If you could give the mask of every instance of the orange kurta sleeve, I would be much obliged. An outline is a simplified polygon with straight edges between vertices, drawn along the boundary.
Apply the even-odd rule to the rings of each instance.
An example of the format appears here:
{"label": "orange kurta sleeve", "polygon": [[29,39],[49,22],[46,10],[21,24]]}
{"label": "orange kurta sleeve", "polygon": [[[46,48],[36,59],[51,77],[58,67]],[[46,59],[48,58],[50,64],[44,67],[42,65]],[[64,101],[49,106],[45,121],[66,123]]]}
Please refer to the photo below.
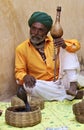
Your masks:
{"label": "orange kurta sleeve", "polygon": [[71,53],[78,51],[80,48],[80,44],[76,39],[72,39],[70,40],[65,40],[65,42],[66,46],[67,44],[66,49],[68,52],[73,52]]}
{"label": "orange kurta sleeve", "polygon": [[18,80],[21,85],[23,82],[23,77],[27,74],[26,61],[25,62],[26,58],[25,60],[25,55],[21,55],[26,53],[23,53],[24,49],[23,51],[23,45],[21,49],[21,46],[19,50],[19,47],[16,48],[16,52],[15,63],[15,76],[16,80]]}

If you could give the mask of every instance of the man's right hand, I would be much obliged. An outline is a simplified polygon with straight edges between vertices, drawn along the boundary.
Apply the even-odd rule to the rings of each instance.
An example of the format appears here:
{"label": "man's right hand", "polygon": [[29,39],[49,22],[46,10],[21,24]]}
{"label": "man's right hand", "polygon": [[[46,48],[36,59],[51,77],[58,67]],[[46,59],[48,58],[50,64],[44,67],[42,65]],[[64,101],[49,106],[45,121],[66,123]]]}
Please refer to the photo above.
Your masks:
{"label": "man's right hand", "polygon": [[36,80],[33,76],[27,75],[25,75],[23,79],[23,80],[25,84],[25,86],[27,86],[31,88],[33,88],[35,86]]}

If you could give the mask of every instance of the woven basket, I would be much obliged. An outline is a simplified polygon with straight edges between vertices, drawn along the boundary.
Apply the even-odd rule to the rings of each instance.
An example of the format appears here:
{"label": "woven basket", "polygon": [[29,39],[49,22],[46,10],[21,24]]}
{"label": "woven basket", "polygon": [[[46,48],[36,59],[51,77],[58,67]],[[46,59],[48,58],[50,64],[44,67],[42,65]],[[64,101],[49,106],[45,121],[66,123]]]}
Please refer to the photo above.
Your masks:
{"label": "woven basket", "polygon": [[76,116],[76,120],[79,122],[84,124],[84,115],[79,115],[81,116]]}
{"label": "woven basket", "polygon": [[2,114],[2,110],[0,110],[0,117]]}
{"label": "woven basket", "polygon": [[84,100],[81,101],[81,102],[74,104],[72,110],[73,108],[73,113],[74,113],[77,121],[81,123],[84,123]]}
{"label": "woven basket", "polygon": [[14,107],[10,107],[6,109],[5,114],[5,119],[6,123],[12,126],[19,127],[28,127],[33,126],[41,122],[41,114],[40,107],[31,106],[31,111],[29,112],[19,112],[15,111],[19,108],[22,109],[26,108],[24,106],[22,107],[23,106],[18,107],[20,106],[16,106]]}
{"label": "woven basket", "polygon": [[76,115],[84,115],[84,100],[82,100],[82,101],[73,105],[73,113]]}
{"label": "woven basket", "polygon": [[[31,105],[39,106],[41,110],[44,108],[44,101],[40,98],[32,96],[31,97],[31,101],[28,103]],[[24,106],[25,105],[23,101],[15,95],[15,96],[12,97],[11,102],[11,106]]]}

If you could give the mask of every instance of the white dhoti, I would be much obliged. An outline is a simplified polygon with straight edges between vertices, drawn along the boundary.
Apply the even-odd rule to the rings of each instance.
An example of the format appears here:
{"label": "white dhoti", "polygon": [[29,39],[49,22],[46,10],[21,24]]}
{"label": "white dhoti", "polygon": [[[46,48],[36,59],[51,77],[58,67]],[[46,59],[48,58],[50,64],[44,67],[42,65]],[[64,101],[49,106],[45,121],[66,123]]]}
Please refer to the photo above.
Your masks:
{"label": "white dhoti", "polygon": [[35,87],[32,89],[32,95],[37,96],[43,99],[44,100],[50,100],[48,101],[56,100],[63,101],[61,100],[67,99],[71,100],[75,97],[66,94],[66,92],[64,88],[64,86],[58,84],[58,82],[56,85],[56,82],[50,81],[37,80],[36,83]]}
{"label": "white dhoti", "polygon": [[58,81],[55,82],[51,81],[36,80],[36,82],[35,86],[32,90],[32,94],[35,96],[37,96],[43,98],[45,100],[57,100],[61,101],[65,99],[72,100],[74,97],[70,95],[66,94],[66,89],[69,89],[70,85],[70,81],[71,82],[77,81],[78,71],[80,67],[79,68],[79,64],[77,56],[75,53],[70,53],[66,51],[63,49],[61,49],[60,52],[60,72]]}

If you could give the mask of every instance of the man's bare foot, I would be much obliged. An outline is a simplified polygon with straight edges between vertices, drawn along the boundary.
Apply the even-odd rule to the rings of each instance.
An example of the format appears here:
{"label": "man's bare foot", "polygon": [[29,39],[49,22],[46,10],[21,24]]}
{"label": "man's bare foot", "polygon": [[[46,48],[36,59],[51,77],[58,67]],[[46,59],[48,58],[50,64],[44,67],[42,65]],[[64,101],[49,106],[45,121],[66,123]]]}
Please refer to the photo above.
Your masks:
{"label": "man's bare foot", "polygon": [[70,82],[70,88],[67,90],[66,91],[67,94],[74,96],[76,96],[77,92],[77,82]]}
{"label": "man's bare foot", "polygon": [[83,99],[84,94],[84,90],[78,90],[77,95],[76,93],[75,99]]}

